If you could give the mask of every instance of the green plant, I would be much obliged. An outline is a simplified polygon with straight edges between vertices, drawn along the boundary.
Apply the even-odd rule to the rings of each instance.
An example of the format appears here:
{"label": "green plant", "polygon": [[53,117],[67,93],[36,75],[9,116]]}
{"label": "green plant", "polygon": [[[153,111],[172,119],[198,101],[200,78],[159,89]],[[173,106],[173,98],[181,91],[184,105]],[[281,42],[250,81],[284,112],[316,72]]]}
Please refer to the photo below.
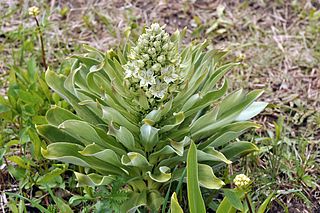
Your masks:
{"label": "green plant", "polygon": [[[89,47],[86,54],[73,56],[76,60],[68,76],[60,75],[49,69],[46,73],[46,80],[49,86],[69,103],[76,113],[55,106],[46,113],[48,124],[38,125],[37,130],[50,144],[42,151],[43,157],[81,166],[75,173],[79,186],[94,186],[108,185],[118,178],[125,179],[124,189],[128,192],[128,199],[122,207],[121,212],[149,209],[156,212],[165,202],[164,193],[170,194],[169,187],[173,182],[179,182],[178,187],[183,182],[186,166],[190,165],[186,172],[188,185],[196,190],[199,186],[211,189],[220,189],[225,183],[213,174],[224,164],[231,164],[234,159],[258,150],[254,144],[244,141],[231,142],[249,128],[258,127],[255,123],[247,121],[265,108],[267,103],[254,101],[263,93],[260,89],[247,93],[241,90],[225,95],[228,88],[226,79],[219,89],[217,84],[227,71],[238,63],[223,63],[223,58],[227,53],[213,50],[205,51],[208,43],[192,44],[186,47],[179,46],[185,31],[177,31],[170,37],[159,24],[154,24],[143,33],[136,44],[128,44],[121,49],[104,53]],[[191,182],[191,175],[198,176],[199,182]],[[186,164],[188,151],[190,153],[190,163]],[[196,204],[189,203],[189,208]],[[173,194],[172,201],[176,200]],[[189,192],[189,196],[195,195]],[[198,175],[193,172],[198,171]]]}
{"label": "green plant", "polygon": [[[19,184],[19,190],[16,191],[21,196],[25,196],[31,199],[36,195],[42,196],[47,190],[47,185],[51,188],[65,188],[65,181],[62,177],[67,170],[67,166],[63,164],[56,164],[43,158],[41,154],[41,146],[45,145],[36,132],[35,125],[48,123],[44,116],[46,112],[53,103],[62,107],[66,107],[67,103],[51,92],[45,81],[45,74],[38,65],[37,51],[34,47],[34,43],[37,42],[38,31],[21,27],[5,35],[9,43],[12,38],[15,42],[24,41],[18,48],[13,50],[11,60],[13,60],[12,64],[8,64],[8,87],[4,96],[0,96],[0,168],[1,166],[0,176],[7,177],[12,176],[9,180],[13,180],[15,184]],[[40,26],[36,16],[40,12],[33,8],[33,13],[29,13],[37,20],[37,30],[40,30]],[[2,180],[4,184],[1,188],[5,191],[9,189],[11,182]],[[46,65],[43,44],[41,41],[42,57],[43,65]],[[19,199],[17,202],[23,206],[23,200]],[[14,203],[13,196],[8,199]]]}
{"label": "green plant", "polygon": [[256,203],[253,203],[250,195],[251,187],[250,188],[251,181],[248,177],[242,174],[236,176],[234,180],[234,184],[236,185],[236,188],[232,189],[223,189],[224,194],[225,196],[223,200],[221,202],[216,211],[218,213],[227,213],[240,211],[241,212],[247,212],[252,213],[256,212],[259,213],[263,213],[266,211],[269,204],[274,196],[274,193],[271,193],[260,206],[256,211]]}

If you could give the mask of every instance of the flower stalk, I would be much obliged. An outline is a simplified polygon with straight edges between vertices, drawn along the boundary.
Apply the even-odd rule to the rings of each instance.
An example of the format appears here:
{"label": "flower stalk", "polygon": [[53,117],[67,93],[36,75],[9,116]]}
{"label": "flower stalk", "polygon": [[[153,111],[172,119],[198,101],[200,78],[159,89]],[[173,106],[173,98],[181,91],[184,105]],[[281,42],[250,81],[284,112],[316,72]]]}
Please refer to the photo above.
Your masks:
{"label": "flower stalk", "polygon": [[29,15],[31,15],[34,19],[36,23],[38,32],[39,32],[39,37],[41,49],[42,57],[42,62],[45,69],[45,71],[46,71],[48,67],[47,65],[45,51],[43,39],[43,34],[41,28],[41,27],[37,18],[37,16],[38,16],[40,12],[39,8],[35,7],[31,7],[30,9],[29,7]]}

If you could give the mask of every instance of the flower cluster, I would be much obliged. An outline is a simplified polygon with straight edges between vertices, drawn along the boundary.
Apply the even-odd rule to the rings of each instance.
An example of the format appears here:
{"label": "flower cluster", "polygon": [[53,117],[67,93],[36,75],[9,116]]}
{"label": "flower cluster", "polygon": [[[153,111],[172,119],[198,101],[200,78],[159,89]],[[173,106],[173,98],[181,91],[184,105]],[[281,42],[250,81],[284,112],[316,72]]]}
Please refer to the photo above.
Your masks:
{"label": "flower cluster", "polygon": [[40,11],[38,7],[34,6],[30,7],[28,11],[30,16],[31,16],[35,17],[39,15]]}
{"label": "flower cluster", "polygon": [[241,174],[237,175],[234,179],[234,181],[233,181],[236,186],[239,187],[243,187],[248,186],[251,182],[250,178],[243,174]]}
{"label": "flower cluster", "polygon": [[143,90],[148,99],[162,100],[168,97],[169,93],[174,90],[182,79],[182,77],[180,69],[177,44],[171,40],[169,34],[164,30],[164,26],[160,26],[159,24],[152,24],[150,28],[146,29],[146,32],[140,36],[135,47],[132,48],[128,56],[128,63],[123,66],[125,71],[125,79],[127,79],[130,90],[134,91]]}

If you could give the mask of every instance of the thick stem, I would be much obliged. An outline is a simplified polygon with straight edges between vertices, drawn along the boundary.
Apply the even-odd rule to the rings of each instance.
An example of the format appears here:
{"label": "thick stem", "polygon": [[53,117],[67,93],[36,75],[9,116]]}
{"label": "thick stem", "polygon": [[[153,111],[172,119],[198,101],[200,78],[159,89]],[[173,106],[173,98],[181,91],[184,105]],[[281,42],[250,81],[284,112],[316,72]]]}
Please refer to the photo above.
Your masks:
{"label": "thick stem", "polygon": [[44,48],[43,35],[41,30],[40,25],[37,18],[35,16],[34,18],[35,20],[39,31],[39,35],[41,48],[42,56],[42,62],[45,69],[46,71],[48,67],[46,61],[45,49]]}

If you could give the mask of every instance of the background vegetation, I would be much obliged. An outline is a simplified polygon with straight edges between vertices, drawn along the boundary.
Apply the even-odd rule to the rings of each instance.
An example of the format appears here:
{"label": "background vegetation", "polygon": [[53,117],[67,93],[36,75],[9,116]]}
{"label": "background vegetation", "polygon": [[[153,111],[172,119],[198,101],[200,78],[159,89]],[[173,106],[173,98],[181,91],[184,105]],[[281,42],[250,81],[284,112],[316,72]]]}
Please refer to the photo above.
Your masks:
{"label": "background vegetation", "polygon": [[[65,165],[49,163],[40,156],[39,149],[43,142],[35,132],[35,125],[44,123],[43,116],[52,103],[68,109],[67,104],[49,90],[43,80],[43,68],[37,30],[34,20],[28,14],[28,7],[36,5],[41,11],[39,18],[44,36],[47,61],[52,70],[65,74],[69,72],[71,64],[66,58],[74,52],[81,53],[83,43],[105,51],[124,41],[127,37],[134,38],[141,32],[143,26],[156,22],[167,24],[167,30],[171,31],[188,26],[186,42],[193,40],[209,40],[210,48],[231,49],[230,58],[242,61],[242,65],[229,74],[233,88],[257,89],[262,88],[266,90],[262,99],[271,103],[269,107],[257,120],[263,127],[257,131],[248,133],[244,137],[253,141],[260,147],[260,152],[249,156],[235,164],[226,171],[226,178],[241,172],[247,174],[254,182],[253,199],[258,201],[265,199],[267,194],[275,191],[277,195],[270,208],[270,212],[279,212],[284,211],[295,212],[302,211],[306,212],[319,211],[320,189],[320,154],[319,150],[320,132],[320,27],[320,1],[262,1],[137,1],[54,1],[29,1],[9,0],[0,2],[0,124],[0,179],[1,209],[10,207],[11,211],[33,207],[38,203],[52,211],[58,206],[68,206],[85,211],[85,202],[92,204],[94,208],[102,210],[122,201],[121,193],[103,189],[96,194],[96,198],[109,197],[117,198],[108,203],[92,202],[86,198],[86,189],[76,188],[71,173]],[[48,183],[52,190],[48,189],[44,183]]]}

